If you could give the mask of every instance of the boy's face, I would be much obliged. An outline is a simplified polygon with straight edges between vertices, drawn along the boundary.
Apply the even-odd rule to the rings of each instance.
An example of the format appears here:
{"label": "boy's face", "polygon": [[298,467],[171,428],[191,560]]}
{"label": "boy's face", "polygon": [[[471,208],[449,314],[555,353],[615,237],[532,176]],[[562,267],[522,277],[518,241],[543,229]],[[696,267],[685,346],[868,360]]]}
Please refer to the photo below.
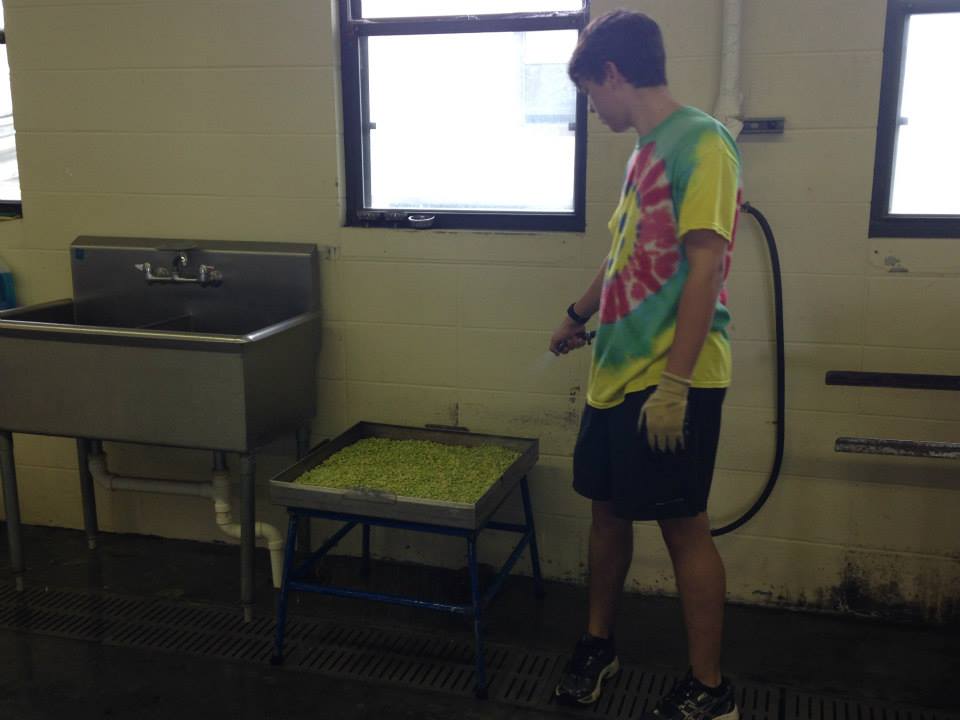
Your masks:
{"label": "boy's face", "polygon": [[599,119],[614,132],[623,132],[631,127],[626,105],[618,91],[619,83],[608,75],[601,83],[589,80],[582,80],[579,86],[581,91],[588,95],[590,111],[596,113]]}

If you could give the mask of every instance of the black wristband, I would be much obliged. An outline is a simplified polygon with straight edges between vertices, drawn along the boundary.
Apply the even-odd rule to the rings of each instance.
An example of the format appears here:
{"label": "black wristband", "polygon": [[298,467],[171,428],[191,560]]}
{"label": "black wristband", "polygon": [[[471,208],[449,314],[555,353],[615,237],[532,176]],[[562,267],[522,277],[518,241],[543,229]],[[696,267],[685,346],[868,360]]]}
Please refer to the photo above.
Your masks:
{"label": "black wristband", "polygon": [[567,315],[575,322],[579,324],[584,325],[589,321],[589,317],[585,318],[577,314],[574,309],[575,303],[571,303],[567,310]]}

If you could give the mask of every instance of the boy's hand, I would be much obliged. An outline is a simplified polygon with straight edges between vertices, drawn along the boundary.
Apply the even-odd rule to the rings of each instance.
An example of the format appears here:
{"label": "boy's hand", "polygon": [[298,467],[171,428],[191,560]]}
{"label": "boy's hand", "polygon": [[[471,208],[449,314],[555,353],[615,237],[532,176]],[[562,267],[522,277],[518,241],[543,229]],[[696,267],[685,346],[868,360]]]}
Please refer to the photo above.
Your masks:
{"label": "boy's hand", "polygon": [[646,422],[647,441],[654,450],[668,452],[684,448],[684,426],[690,380],[664,372],[656,389],[642,406],[638,422],[638,432],[642,433]]}
{"label": "boy's hand", "polygon": [[588,336],[585,330],[585,326],[567,318],[561,324],[555,331],[550,339],[549,350],[555,355],[565,354],[584,345],[589,344]]}

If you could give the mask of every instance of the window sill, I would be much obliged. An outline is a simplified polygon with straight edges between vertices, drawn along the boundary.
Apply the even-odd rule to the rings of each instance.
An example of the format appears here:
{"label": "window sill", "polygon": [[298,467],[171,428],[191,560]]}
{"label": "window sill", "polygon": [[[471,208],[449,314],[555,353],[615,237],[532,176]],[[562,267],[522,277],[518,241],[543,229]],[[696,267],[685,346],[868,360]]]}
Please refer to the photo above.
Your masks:
{"label": "window sill", "polygon": [[870,220],[868,238],[960,238],[960,217],[916,217],[902,216],[876,219]]}
{"label": "window sill", "polygon": [[22,219],[22,202],[6,202],[0,201],[0,219]]}
{"label": "window sill", "polygon": [[[557,215],[543,214],[510,214],[488,215],[468,213],[432,213],[425,211],[396,211],[393,216],[382,217],[365,221],[349,218],[356,213],[348,213],[348,219],[343,226],[361,228],[420,231],[491,232],[518,233],[528,234],[535,233],[582,233],[585,229],[585,219],[581,216],[570,214]],[[433,221],[419,223],[408,220],[412,216],[429,216]],[[376,213],[380,211],[364,211]]]}

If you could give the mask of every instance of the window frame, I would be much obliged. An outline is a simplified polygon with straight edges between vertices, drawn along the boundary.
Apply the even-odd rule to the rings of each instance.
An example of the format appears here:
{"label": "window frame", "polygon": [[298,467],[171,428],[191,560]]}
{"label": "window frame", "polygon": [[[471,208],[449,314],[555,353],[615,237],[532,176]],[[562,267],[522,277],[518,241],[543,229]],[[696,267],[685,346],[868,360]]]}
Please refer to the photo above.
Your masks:
{"label": "window frame", "polygon": [[364,201],[369,195],[370,170],[369,143],[368,86],[364,76],[365,42],[368,37],[382,35],[443,34],[490,32],[516,32],[528,30],[583,29],[589,20],[589,0],[584,0],[581,11],[566,11],[467,16],[421,17],[361,19],[361,0],[338,0],[340,41],[344,156],[345,226],[407,227],[406,215],[427,214],[435,216],[432,228],[438,229],[584,232],[585,227],[586,205],[587,100],[582,93],[576,92],[574,178],[574,207],[571,213],[436,210],[384,208],[365,208]]}
{"label": "window frame", "polygon": [[881,86],[869,230],[869,237],[910,237],[927,238],[960,237],[960,215],[911,215],[890,213],[890,204],[900,105],[903,81],[903,71],[907,38],[907,20],[913,15],[948,12],[960,12],[960,0],[888,0],[885,27]]}
{"label": "window frame", "polygon": [[[6,200],[0,199],[0,217],[22,217],[22,201]],[[7,45],[6,39],[5,27],[0,27],[0,45]],[[8,76],[7,83],[11,82]],[[22,184],[21,186],[21,196],[22,194]]]}

